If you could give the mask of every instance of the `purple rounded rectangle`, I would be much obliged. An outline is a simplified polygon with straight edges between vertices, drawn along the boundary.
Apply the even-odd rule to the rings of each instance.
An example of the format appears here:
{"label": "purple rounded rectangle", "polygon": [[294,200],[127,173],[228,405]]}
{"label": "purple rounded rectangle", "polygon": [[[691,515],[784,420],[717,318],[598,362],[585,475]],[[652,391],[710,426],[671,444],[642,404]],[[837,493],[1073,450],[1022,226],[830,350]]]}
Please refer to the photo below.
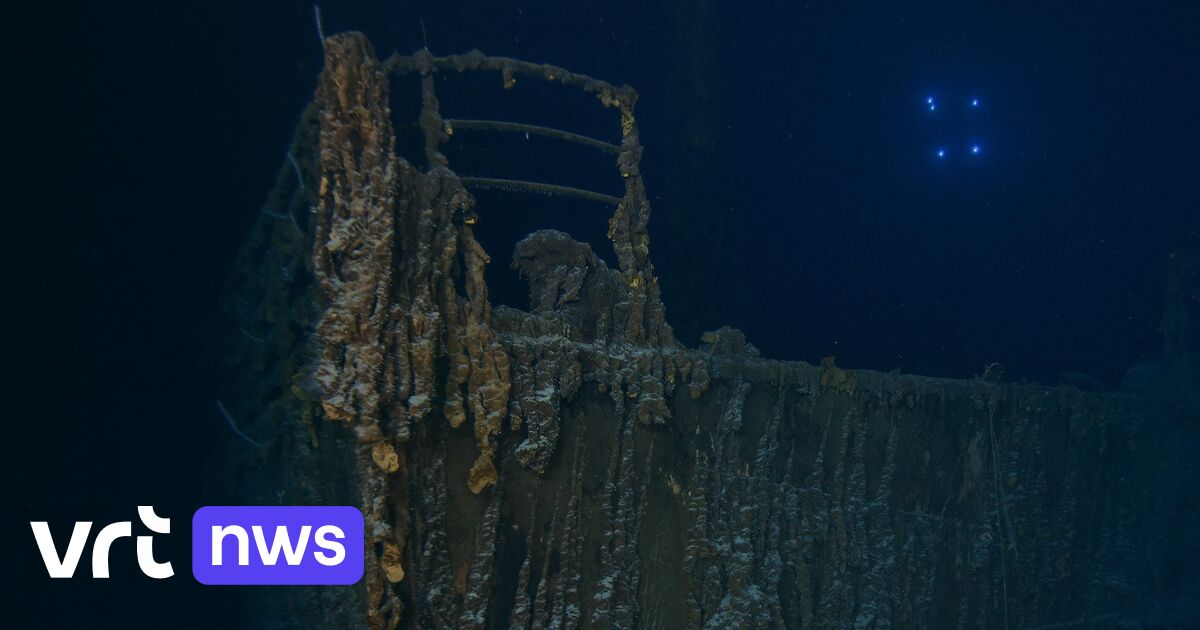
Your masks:
{"label": "purple rounded rectangle", "polygon": [[196,580],[205,585],[350,585],[360,581],[364,570],[364,521],[359,509],[347,506],[205,506],[196,511],[192,520],[192,571]]}

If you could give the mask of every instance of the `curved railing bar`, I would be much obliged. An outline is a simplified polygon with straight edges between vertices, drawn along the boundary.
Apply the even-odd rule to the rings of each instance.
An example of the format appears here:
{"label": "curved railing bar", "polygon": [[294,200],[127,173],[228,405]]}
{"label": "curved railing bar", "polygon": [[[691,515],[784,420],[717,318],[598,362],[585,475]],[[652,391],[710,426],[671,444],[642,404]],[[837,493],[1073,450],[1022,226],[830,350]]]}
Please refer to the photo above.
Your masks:
{"label": "curved railing bar", "polygon": [[616,205],[622,202],[621,198],[592,191],[572,187],[546,183],[507,179],[478,177],[459,177],[464,186],[471,188],[540,194],[556,196],[566,196],[605,204]]}

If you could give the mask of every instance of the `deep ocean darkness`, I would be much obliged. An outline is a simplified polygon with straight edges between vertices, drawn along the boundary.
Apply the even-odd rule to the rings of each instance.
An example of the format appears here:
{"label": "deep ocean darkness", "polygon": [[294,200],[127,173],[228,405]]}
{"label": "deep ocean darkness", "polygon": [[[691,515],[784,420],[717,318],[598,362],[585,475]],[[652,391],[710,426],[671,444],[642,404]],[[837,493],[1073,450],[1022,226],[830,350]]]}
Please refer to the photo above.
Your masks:
{"label": "deep ocean darkness", "polygon": [[[322,3],[324,30],[364,30],[382,55],[428,46],[437,53],[479,50],[553,64],[637,88],[647,184],[655,210],[651,246],[670,320],[685,345],[725,323],[741,329],[765,356],[814,362],[834,354],[840,366],[970,378],[999,361],[1008,379],[1056,383],[1063,372],[1082,372],[1115,389],[1128,366],[1157,357],[1167,259],[1172,252],[1200,254],[1199,10],[1189,2],[868,3],[852,2],[401,2],[392,0]],[[5,312],[4,529],[16,550],[0,572],[4,611],[22,611],[40,627],[130,619],[123,627],[239,627],[232,592],[197,586],[188,575],[187,540],[179,535],[160,554],[175,561],[178,578],[159,583],[138,576],[131,547],[114,549],[114,580],[47,581],[27,521],[130,520],[137,504],[154,504],[184,532],[192,511],[214,498],[203,476],[212,452],[234,438],[213,405],[216,374],[213,334],[235,255],[257,216],[320,71],[321,51],[309,2],[253,2],[10,3],[6,13],[4,106]],[[493,301],[522,307],[524,286],[508,266],[513,242],[535,227],[557,227],[604,249],[604,206],[482,192],[479,234],[492,256]],[[528,147],[482,147],[474,175],[512,171],[612,193],[616,177],[573,169]],[[614,128],[601,108],[555,109],[535,99],[512,117],[588,132]],[[489,102],[472,103],[468,109],[461,117],[487,115]],[[934,117],[925,105],[932,94],[941,106]]]}

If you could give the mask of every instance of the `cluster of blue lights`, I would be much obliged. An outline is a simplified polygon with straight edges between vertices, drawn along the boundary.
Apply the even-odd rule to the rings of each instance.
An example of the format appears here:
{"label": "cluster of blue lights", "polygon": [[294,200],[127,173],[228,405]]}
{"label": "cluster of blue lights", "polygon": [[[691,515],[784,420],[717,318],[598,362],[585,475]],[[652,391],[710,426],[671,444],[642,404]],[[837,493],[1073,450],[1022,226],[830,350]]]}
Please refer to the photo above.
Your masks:
{"label": "cluster of blue lights", "polygon": [[[938,107],[935,98],[929,95],[926,99],[926,106],[929,111],[937,111]],[[981,104],[980,99],[976,98],[972,98],[969,102],[969,107],[973,109],[978,109]]]}
{"label": "cluster of blue lights", "polygon": [[[981,144],[973,142],[966,145],[965,152],[967,156],[976,157],[983,155],[983,148]],[[926,109],[930,112],[938,112],[940,107],[938,101],[932,94],[925,98],[924,104]],[[949,159],[951,152],[946,146],[939,146],[934,149],[934,156],[937,160],[942,161]],[[980,110],[982,102],[980,98],[976,97],[972,97],[966,101],[966,105],[969,110]]]}
{"label": "cluster of blue lights", "polygon": [[[935,150],[934,154],[937,159],[942,160],[946,159],[948,157],[949,153],[947,149],[943,147],[940,147]],[[982,147],[978,144],[973,144],[968,147],[968,153],[973,156],[978,156],[982,154]]]}

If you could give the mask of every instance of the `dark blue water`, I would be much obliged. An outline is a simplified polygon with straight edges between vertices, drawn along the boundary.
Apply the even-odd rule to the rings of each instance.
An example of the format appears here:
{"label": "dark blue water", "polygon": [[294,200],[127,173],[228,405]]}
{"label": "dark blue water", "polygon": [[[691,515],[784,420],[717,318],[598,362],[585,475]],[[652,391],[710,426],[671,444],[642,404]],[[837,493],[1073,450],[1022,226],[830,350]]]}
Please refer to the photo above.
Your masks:
{"label": "dark blue water", "polygon": [[[829,354],[848,367],[968,377],[999,361],[1010,378],[1055,383],[1063,371],[1082,372],[1116,388],[1128,366],[1157,357],[1168,255],[1200,252],[1200,213],[1197,13],[1188,3],[1006,3],[988,8],[957,3],[739,2],[538,2],[341,2],[322,5],[325,31],[365,30],[381,54],[428,46],[438,54],[474,49],[558,65],[637,88],[648,186],[655,209],[652,247],[670,319],[687,345],[723,323],[739,327],[766,356],[815,362]],[[22,2],[9,9],[5,41],[5,315],[6,319],[5,492],[5,532],[25,543],[28,513],[68,522],[85,514],[101,523],[132,518],[131,507],[150,499],[181,518],[207,497],[200,471],[211,452],[230,437],[211,404],[216,381],[210,336],[236,251],[256,218],[321,66],[311,4],[300,2],[149,2],[54,4]],[[52,621],[145,606],[152,616],[187,610],[172,626],[211,627],[237,613],[232,600],[177,579],[137,592],[82,581],[29,594]],[[481,194],[482,238],[492,252],[495,301],[521,306],[523,286],[507,268],[513,239],[547,221],[601,247],[606,208],[496,198],[495,219]],[[513,169],[610,193],[620,183],[539,155],[532,145],[514,150]],[[604,113],[546,109],[527,119],[601,134]],[[22,544],[0,593],[40,566],[30,545]]]}

